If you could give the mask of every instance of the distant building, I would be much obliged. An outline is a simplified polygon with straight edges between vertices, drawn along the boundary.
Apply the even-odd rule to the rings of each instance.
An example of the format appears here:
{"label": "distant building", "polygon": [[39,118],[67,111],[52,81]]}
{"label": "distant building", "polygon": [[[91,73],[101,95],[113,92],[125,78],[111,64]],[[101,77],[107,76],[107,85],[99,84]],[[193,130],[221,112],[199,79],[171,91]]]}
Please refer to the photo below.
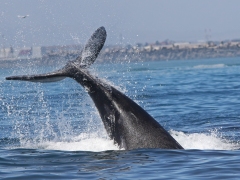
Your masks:
{"label": "distant building", "polygon": [[17,57],[21,59],[30,58],[32,55],[32,48],[28,49],[29,48],[23,48],[25,49],[21,49],[18,54]]}
{"label": "distant building", "polygon": [[174,47],[178,47],[180,49],[190,48],[191,46],[189,42],[177,42],[179,43],[174,43]]}
{"label": "distant building", "polygon": [[17,48],[15,49],[12,47],[8,48],[6,48],[0,49],[0,59],[17,59],[34,58],[41,58],[42,56],[42,48],[40,47],[31,47]]}
{"label": "distant building", "polygon": [[33,47],[32,50],[32,58],[41,58],[42,56],[42,48],[40,47]]}
{"label": "distant building", "polygon": [[2,48],[4,49],[0,49],[0,58],[6,58],[8,53],[10,50],[9,48]]}

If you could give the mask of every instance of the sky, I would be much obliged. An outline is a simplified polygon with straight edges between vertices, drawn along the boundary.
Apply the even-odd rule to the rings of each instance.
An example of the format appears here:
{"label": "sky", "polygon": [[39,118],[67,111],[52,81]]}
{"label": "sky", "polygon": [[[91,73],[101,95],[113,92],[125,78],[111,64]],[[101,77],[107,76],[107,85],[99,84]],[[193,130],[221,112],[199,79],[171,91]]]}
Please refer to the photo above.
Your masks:
{"label": "sky", "polygon": [[[95,29],[101,26],[105,27],[108,35],[106,44],[116,45],[121,44],[152,43],[168,39],[178,42],[188,41],[193,42],[199,41],[214,40],[223,41],[221,40],[240,39],[240,0],[155,0],[20,0],[0,0],[0,48],[5,47],[40,46],[61,45],[84,44]],[[19,18],[18,15],[30,15],[25,18]]]}

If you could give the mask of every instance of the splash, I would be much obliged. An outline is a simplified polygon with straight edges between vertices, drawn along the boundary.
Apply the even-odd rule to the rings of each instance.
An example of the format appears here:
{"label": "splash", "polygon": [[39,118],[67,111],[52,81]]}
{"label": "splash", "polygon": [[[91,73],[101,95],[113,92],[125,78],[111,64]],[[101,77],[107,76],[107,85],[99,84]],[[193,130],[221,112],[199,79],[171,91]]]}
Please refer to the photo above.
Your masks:
{"label": "splash", "polygon": [[27,143],[22,144],[21,148],[40,149],[53,150],[72,151],[88,151],[97,152],[109,150],[119,150],[118,146],[114,145],[113,141],[108,138],[104,137],[99,137],[99,135],[95,133],[82,133],[78,136],[74,137],[72,137],[70,141],[44,141],[40,143]]}
{"label": "splash", "polygon": [[65,111],[60,113],[59,116],[55,122],[50,121],[50,117],[45,117],[46,119],[42,121],[42,124],[36,123],[36,120],[33,124],[34,133],[30,134],[30,129],[25,130],[22,126],[18,132],[18,136],[20,141],[20,148],[35,149],[57,150],[68,151],[89,151],[96,152],[110,150],[119,150],[118,146],[115,145],[113,141],[109,139],[103,125],[100,125],[101,121],[97,118],[96,119],[97,113],[94,111],[89,111],[89,107],[86,109],[82,106],[84,112],[88,111],[85,116],[89,117],[82,117],[86,123],[83,128],[81,126],[81,121],[77,121],[77,124],[80,124],[78,127],[70,122],[75,120],[74,119],[68,120],[64,115]]}
{"label": "splash", "polygon": [[171,130],[170,133],[185,149],[192,149],[211,150],[235,150],[240,148],[240,147],[239,143],[236,143],[226,139],[218,135],[217,131],[212,131],[212,132],[208,134],[202,133],[197,133],[187,134],[182,132]]}
{"label": "splash", "polygon": [[[19,143],[8,144],[7,148],[18,148],[41,149],[53,150],[76,151],[95,151],[118,150],[119,148],[114,145],[113,141],[109,139],[93,103],[89,97],[79,88],[78,84],[75,84],[74,81],[63,81],[62,83],[55,85],[32,84],[27,84],[19,83],[14,86],[13,85],[11,90],[15,92],[15,88],[18,88],[17,94],[12,96],[8,101],[7,107],[8,118],[12,120],[13,128],[11,135],[12,140],[13,139],[17,138]],[[63,91],[57,91],[59,86],[62,86]],[[66,86],[71,88],[70,90],[64,91]],[[44,88],[48,90],[43,91]]]}

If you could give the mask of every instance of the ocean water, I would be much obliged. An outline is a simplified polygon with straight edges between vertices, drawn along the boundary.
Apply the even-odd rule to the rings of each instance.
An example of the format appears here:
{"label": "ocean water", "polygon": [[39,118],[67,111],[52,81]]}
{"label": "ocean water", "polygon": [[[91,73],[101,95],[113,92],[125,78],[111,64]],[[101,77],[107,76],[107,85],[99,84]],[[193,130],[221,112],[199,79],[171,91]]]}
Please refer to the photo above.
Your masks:
{"label": "ocean water", "polygon": [[83,88],[73,80],[68,78],[59,82],[45,84],[4,80],[6,76],[24,74],[41,73],[57,69],[60,65],[56,63],[56,67],[31,67],[0,70],[0,179],[133,179],[239,179],[240,173],[240,58],[185,60],[172,61],[112,63],[106,64],[94,64],[90,71],[97,76],[122,91],[134,100],[148,112],[186,149],[184,150],[140,149],[129,151],[119,149],[107,135],[97,111],[93,103]]}

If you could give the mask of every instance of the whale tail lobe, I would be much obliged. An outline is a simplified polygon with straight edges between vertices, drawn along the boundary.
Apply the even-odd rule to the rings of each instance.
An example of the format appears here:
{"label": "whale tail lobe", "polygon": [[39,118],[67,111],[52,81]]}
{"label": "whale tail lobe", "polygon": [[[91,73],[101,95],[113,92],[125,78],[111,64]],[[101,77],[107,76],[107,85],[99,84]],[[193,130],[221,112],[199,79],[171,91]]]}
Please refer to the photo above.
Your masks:
{"label": "whale tail lobe", "polygon": [[104,27],[100,27],[92,34],[90,38],[85,45],[80,55],[75,60],[68,62],[66,66],[59,70],[50,73],[34,75],[26,75],[14,76],[6,77],[6,80],[18,80],[36,82],[42,82],[42,83],[59,81],[69,76],[66,70],[69,65],[69,64],[73,65],[78,68],[86,68],[93,64],[94,63],[104,44],[107,36],[106,31]]}

